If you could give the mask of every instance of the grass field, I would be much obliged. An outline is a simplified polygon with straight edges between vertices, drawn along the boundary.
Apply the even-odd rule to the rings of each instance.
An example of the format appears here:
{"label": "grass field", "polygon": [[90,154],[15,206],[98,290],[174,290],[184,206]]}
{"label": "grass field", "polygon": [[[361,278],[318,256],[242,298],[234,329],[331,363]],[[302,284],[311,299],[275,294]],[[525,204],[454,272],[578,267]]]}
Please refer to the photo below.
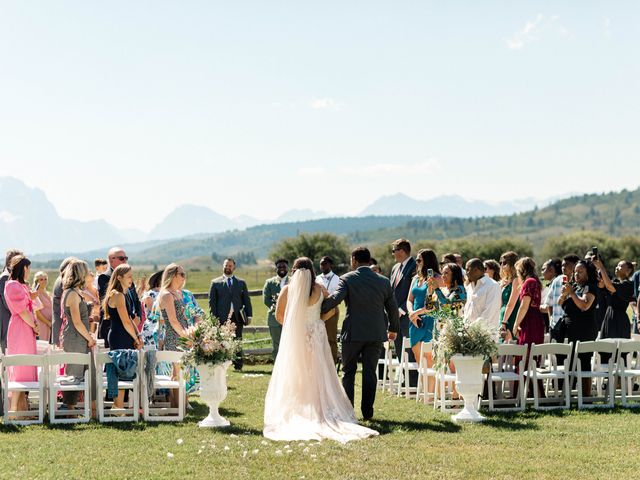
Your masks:
{"label": "grass field", "polygon": [[60,426],[0,427],[0,478],[101,478],[110,479],[119,478],[324,479],[500,478],[632,478],[638,469],[638,432],[640,417],[637,411],[618,409],[607,411],[501,414],[489,415],[486,424],[457,426],[449,417],[421,404],[378,393],[375,421],[363,423],[381,432],[379,437],[344,445],[330,442],[277,443],[264,440],[261,434],[264,396],[269,378],[270,366],[248,366],[243,373],[229,372],[229,394],[220,411],[232,422],[232,427],[224,430],[200,430],[195,423],[206,415],[206,407],[193,397],[194,409],[182,424],[148,424]]}

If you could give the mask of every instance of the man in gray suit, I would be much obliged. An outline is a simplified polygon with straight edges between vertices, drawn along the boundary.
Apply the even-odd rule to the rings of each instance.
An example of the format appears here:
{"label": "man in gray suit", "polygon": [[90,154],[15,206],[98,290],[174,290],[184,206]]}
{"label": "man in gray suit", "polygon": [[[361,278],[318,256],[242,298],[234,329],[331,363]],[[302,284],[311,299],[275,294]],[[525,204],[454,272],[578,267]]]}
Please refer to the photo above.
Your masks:
{"label": "man in gray suit", "polygon": [[[353,270],[341,277],[336,291],[322,303],[322,313],[326,313],[344,300],[346,304],[346,315],[343,323],[341,336],[342,348],[342,361],[344,374],[342,382],[346,393],[352,404],[354,403],[354,385],[358,358],[361,354],[363,367],[362,378],[363,383],[362,392],[361,411],[365,419],[372,419],[377,384],[376,377],[376,369],[383,341],[394,340],[399,329],[398,308],[389,280],[370,269],[371,254],[367,248],[359,247],[352,252],[351,263]],[[388,317],[388,326],[385,311]]]}

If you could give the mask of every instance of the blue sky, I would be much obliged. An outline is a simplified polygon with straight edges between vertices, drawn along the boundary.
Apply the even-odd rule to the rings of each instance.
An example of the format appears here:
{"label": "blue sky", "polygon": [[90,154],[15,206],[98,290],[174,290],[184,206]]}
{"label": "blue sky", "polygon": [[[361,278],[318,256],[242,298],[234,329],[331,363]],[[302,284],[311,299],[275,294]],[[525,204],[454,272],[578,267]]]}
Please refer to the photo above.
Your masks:
{"label": "blue sky", "polygon": [[44,190],[63,216],[80,219],[104,218],[119,226],[149,228],[180,203],[204,204],[228,216],[247,214],[262,218],[274,217],[290,208],[306,208],[353,215],[379,196],[402,192],[417,198],[456,193],[473,199],[496,200],[637,187],[640,138],[640,3],[633,1],[526,1],[392,2],[375,0],[343,2],[240,1],[232,2],[195,1],[77,2],[61,1],[0,2],[0,175],[12,175]]}

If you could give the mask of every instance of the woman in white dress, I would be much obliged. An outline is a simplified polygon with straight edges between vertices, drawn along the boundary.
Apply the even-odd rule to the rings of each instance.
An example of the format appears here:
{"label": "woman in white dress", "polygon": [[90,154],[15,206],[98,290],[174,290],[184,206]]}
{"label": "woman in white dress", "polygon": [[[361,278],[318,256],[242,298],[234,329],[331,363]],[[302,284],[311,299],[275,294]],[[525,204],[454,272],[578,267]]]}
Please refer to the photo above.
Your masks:
{"label": "woman in white dress", "polygon": [[[272,440],[295,441],[331,439],[343,443],[376,435],[379,433],[357,424],[354,410],[338,378],[320,311],[326,293],[322,287],[315,283],[315,275],[311,260],[303,257],[296,260],[293,266],[291,282],[281,291],[276,308],[277,318],[284,318],[282,335],[279,352],[276,359],[265,401],[264,436]],[[334,313],[330,312],[323,317],[328,318]]]}

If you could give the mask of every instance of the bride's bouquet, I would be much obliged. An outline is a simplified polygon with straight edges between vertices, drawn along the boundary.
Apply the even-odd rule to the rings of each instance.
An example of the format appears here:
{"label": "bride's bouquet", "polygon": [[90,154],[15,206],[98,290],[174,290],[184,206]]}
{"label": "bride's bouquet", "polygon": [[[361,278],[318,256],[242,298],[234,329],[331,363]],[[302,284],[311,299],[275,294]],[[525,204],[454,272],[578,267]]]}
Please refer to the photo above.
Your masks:
{"label": "bride's bouquet", "polygon": [[241,340],[236,340],[235,329],[235,325],[229,321],[221,325],[215,317],[206,316],[200,324],[189,329],[189,336],[180,338],[180,344],[185,353],[183,357],[183,364],[194,367],[199,364],[219,364],[229,361],[235,360],[241,348]]}

